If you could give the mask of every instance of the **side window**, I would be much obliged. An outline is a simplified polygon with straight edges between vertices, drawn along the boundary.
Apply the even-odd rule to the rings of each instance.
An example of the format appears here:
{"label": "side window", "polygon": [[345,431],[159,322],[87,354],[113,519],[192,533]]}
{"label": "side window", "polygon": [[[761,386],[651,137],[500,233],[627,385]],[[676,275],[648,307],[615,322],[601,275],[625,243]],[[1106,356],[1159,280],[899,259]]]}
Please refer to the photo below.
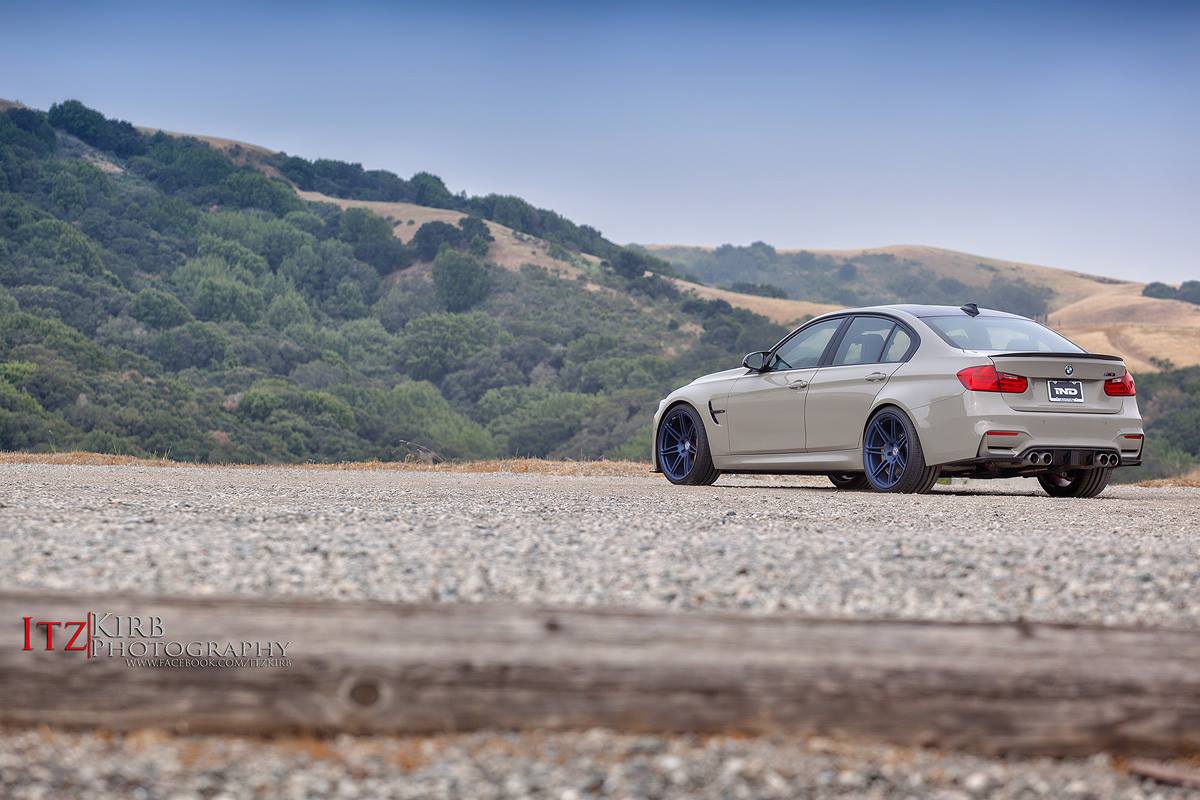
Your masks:
{"label": "side window", "polygon": [[830,341],[843,322],[840,317],[816,324],[802,331],[786,341],[776,353],[770,368],[776,371],[780,370],[810,368],[817,367],[820,359]]}
{"label": "side window", "polygon": [[838,347],[832,362],[834,366],[878,363],[881,359],[886,342],[895,324],[889,320],[877,317],[854,317]]}
{"label": "side window", "polygon": [[887,352],[882,360],[886,363],[895,363],[902,360],[912,344],[911,336],[906,332],[904,328],[897,326],[892,339],[887,348]]}

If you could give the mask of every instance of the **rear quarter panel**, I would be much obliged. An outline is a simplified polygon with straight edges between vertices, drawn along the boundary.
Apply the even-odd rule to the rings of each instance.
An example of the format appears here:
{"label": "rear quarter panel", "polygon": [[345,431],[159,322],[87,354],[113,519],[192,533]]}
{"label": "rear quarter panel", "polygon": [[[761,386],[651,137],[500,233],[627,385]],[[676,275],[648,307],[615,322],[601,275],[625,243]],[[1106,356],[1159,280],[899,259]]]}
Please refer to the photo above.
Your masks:
{"label": "rear quarter panel", "polygon": [[905,411],[916,426],[926,463],[932,465],[973,457],[977,452],[981,436],[974,431],[974,420],[969,417],[964,400],[965,389],[957,377],[957,372],[967,366],[989,363],[988,359],[976,356],[966,356],[961,353],[943,353],[935,351],[927,354],[921,352],[896,370],[875,399],[873,410],[886,405],[894,405]]}

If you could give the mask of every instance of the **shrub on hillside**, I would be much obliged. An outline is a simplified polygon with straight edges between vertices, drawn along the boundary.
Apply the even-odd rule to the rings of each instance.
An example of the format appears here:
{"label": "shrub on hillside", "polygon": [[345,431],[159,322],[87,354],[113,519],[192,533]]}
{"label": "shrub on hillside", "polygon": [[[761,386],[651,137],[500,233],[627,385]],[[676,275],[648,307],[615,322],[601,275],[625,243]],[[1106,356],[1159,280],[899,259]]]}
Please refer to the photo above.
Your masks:
{"label": "shrub on hillside", "polygon": [[441,221],[435,220],[423,224],[417,231],[412,240],[411,245],[418,260],[423,261],[429,261],[435,258],[443,246],[454,248],[462,248],[468,241],[463,231],[460,227]]}
{"label": "shrub on hillside", "polygon": [[473,256],[468,254],[446,249],[437,255],[432,266],[432,278],[437,297],[446,309],[453,312],[464,311],[473,307],[485,299],[491,286],[490,276],[486,268]]}
{"label": "shrub on hillside", "polygon": [[241,208],[265,210],[277,215],[282,215],[292,211],[298,211],[302,205],[300,200],[286,183],[268,177],[253,169],[243,169],[229,175],[212,191],[212,199],[219,204]]}
{"label": "shrub on hillside", "polygon": [[520,457],[545,457],[572,437],[595,404],[595,398],[584,394],[554,391],[532,391],[518,396],[521,402],[508,408],[505,414],[494,417],[488,427],[505,454]]}
{"label": "shrub on hillside", "polygon": [[177,371],[193,367],[203,369],[212,367],[224,360],[228,344],[228,339],[222,330],[212,323],[190,322],[163,332],[155,342],[153,349],[153,357],[169,370]]}
{"label": "shrub on hillside", "polygon": [[126,121],[105,118],[103,114],[88,107],[76,100],[68,100],[63,103],[52,105],[47,116],[49,124],[66,132],[99,149],[109,151],[120,157],[127,157],[143,153],[146,149],[145,141],[132,124]]}
{"label": "shrub on hillside", "polygon": [[343,216],[339,237],[352,245],[354,257],[359,260],[372,265],[382,275],[387,275],[396,270],[408,267],[414,260],[413,251],[392,234],[392,227],[387,220],[363,209],[352,208],[347,210]]}
{"label": "shrub on hillside", "polygon": [[129,305],[128,312],[133,318],[152,328],[161,329],[171,328],[189,321],[193,318],[186,306],[173,294],[153,288],[144,289],[136,295]]}
{"label": "shrub on hillside", "polygon": [[1144,288],[1142,294],[1148,297],[1162,299],[1176,299],[1179,293],[1177,288],[1161,282],[1150,282]]}
{"label": "shrub on hillside", "polygon": [[402,365],[406,373],[417,379],[438,381],[447,374],[461,368],[469,356],[508,340],[496,323],[488,316],[477,312],[467,313],[438,313],[426,315],[409,322],[401,336],[400,347]]}
{"label": "shrub on hillside", "polygon": [[[786,290],[772,284],[766,283],[754,283],[739,281],[732,283],[729,287],[731,291],[747,294],[751,294],[765,297],[780,298],[788,298]],[[853,265],[849,265],[853,270]]]}

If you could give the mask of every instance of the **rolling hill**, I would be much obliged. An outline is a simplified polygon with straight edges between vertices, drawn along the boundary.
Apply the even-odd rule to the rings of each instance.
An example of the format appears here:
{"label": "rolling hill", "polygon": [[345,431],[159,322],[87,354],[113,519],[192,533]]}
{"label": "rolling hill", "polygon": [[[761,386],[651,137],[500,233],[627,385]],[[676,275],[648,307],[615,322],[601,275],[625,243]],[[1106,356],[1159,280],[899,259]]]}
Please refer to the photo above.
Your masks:
{"label": "rolling hill", "polygon": [[[625,247],[594,230],[512,196],[454,194],[435,176],[420,171],[409,178],[344,162],[305,159],[231,139],[139,128],[70,101],[43,111],[0,103],[0,449],[92,451],[204,461],[428,460],[520,456],[645,458],[649,418],[659,397],[696,375],[735,365],[745,352],[769,346],[796,322],[839,306],[892,301],[963,302],[964,297],[1045,317],[1087,346],[1125,354],[1136,370],[1196,362],[1197,307],[1141,296],[1139,284],[924,247],[907,246],[848,252],[778,251],[758,243],[747,248]],[[1191,371],[1148,382],[1148,406],[1172,432],[1188,431],[1200,392]],[[1175,433],[1152,475],[1192,468],[1200,442]],[[785,298],[731,290],[734,282],[782,286]]]}
{"label": "rolling hill", "polygon": [[1040,318],[1090,350],[1122,355],[1137,372],[1159,371],[1166,361],[1178,366],[1200,365],[1200,305],[1142,296],[1143,284],[925,246],[902,245],[851,251],[774,249],[757,243],[748,247],[705,248],[676,245],[645,245],[645,250],[665,259],[686,274],[721,287],[739,281],[774,284],[785,290],[789,296],[809,302],[851,305],[884,302],[939,302],[956,304],[971,301]]}
{"label": "rolling hill", "polygon": [[10,103],[0,114],[0,449],[86,450],[209,461],[306,461],[482,458],[495,456],[644,457],[650,416],[659,397],[696,374],[735,365],[743,353],[775,342],[787,328],[733,304],[702,299],[677,286],[666,263],[608,241],[599,232],[508,195],[473,198],[451,193],[437,177],[421,172],[408,179],[339,162],[303,160],[243,142],[135,127],[72,101],[43,112]]}

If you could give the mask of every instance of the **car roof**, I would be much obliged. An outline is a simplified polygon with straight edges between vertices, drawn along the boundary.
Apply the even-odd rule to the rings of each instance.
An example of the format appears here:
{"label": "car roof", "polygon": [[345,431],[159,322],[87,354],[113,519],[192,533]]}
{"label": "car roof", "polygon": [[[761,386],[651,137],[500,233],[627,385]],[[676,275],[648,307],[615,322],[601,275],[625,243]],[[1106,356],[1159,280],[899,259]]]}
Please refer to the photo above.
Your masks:
{"label": "car roof", "polygon": [[[960,307],[944,305],[908,304],[891,304],[840,310],[830,314],[868,313],[875,312],[901,312],[919,318],[953,316],[968,316],[967,312]],[[1019,315],[980,307],[977,316],[1002,317],[1021,319],[1028,319]]]}

